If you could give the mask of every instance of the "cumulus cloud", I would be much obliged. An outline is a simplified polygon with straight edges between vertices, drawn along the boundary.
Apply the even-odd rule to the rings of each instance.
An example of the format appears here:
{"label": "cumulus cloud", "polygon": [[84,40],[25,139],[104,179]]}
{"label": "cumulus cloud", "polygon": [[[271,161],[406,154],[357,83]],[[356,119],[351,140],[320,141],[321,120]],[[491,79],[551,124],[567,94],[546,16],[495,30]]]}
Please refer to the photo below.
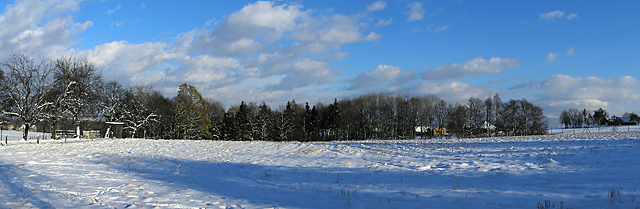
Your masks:
{"label": "cumulus cloud", "polygon": [[110,14],[113,14],[117,11],[121,9],[122,4],[118,4],[114,9],[107,10],[109,11],[106,13]]}
{"label": "cumulus cloud", "polygon": [[566,75],[556,75],[548,77],[534,85],[530,86],[531,90],[538,91],[538,101],[545,109],[552,113],[558,113],[569,108],[575,108],[591,110],[599,108],[610,109],[615,105],[631,105],[640,101],[640,83],[635,77],[627,76],[606,79],[598,77],[587,77],[583,78]]}
{"label": "cumulus cloud", "polygon": [[447,31],[449,28],[449,24],[447,24],[443,26],[434,26],[432,23],[430,26],[429,24],[428,30],[436,33],[441,32]]}
{"label": "cumulus cloud", "polygon": [[412,2],[407,4],[407,8],[408,6],[410,9],[408,13],[409,14],[408,21],[415,21],[423,19],[424,17],[425,10],[422,7],[422,3],[420,2]]}
{"label": "cumulus cloud", "polygon": [[571,99],[598,99],[610,101],[613,100],[619,101],[626,100],[640,100],[640,83],[633,77],[629,76],[607,79],[596,77],[579,78],[568,75],[557,75],[546,78],[537,85],[532,88],[545,91],[544,97],[558,99],[562,98]]}
{"label": "cumulus cloud", "polygon": [[481,57],[477,57],[464,63],[459,63],[447,64],[430,69],[426,69],[422,71],[422,78],[426,80],[452,79],[455,78],[470,77],[478,75],[493,73],[498,73],[503,71],[507,69],[519,66],[519,60],[507,58],[493,57],[487,61]]}
{"label": "cumulus cloud", "polygon": [[222,24],[219,28],[203,32],[196,37],[191,50],[195,52],[205,52],[217,56],[240,56],[249,57],[267,49],[277,41],[288,40],[294,41],[295,45],[291,46],[299,49],[303,46],[319,49],[311,53],[339,53],[339,45],[365,41],[373,41],[379,39],[381,35],[374,33],[366,34],[363,30],[364,25],[358,17],[339,14],[316,17],[311,10],[303,10],[301,6],[295,4],[289,5],[285,4],[277,5],[273,2],[257,2],[243,7],[240,11],[234,12]]}
{"label": "cumulus cloud", "polygon": [[[116,72],[117,80],[124,85],[135,84],[153,84],[155,88],[167,94],[175,93],[179,84],[186,82],[198,87],[205,97],[215,96],[227,104],[241,93],[257,100],[297,99],[312,98],[322,95],[334,98],[336,93],[320,93],[332,84],[346,80],[340,79],[340,73],[327,62],[346,58],[349,54],[339,50],[347,44],[380,40],[383,36],[373,31],[371,13],[341,14],[304,9],[303,5],[292,3],[258,2],[249,4],[225,17],[216,24],[204,23],[202,28],[185,32],[158,42],[131,43],[123,40],[104,43],[87,50],[72,49],[77,42],[76,37],[94,24],[90,21],[84,22],[74,22],[73,13],[79,10],[81,1],[67,0],[22,0],[6,7],[0,18],[0,56],[13,51],[23,51],[36,55],[56,57],[63,53],[86,57],[107,75]],[[399,85],[415,77],[409,72],[400,72],[394,79],[387,82],[389,86]],[[383,1],[367,5],[368,11],[378,11],[387,7]],[[106,12],[112,15],[123,7],[119,5]],[[379,21],[379,26],[389,25],[393,19]],[[125,22],[113,22],[114,27]]]}
{"label": "cumulus cloud", "polygon": [[574,48],[575,47],[570,47],[570,49],[565,52],[552,52],[547,55],[547,62],[551,63],[551,62],[555,61],[558,57],[558,56],[562,55],[573,56],[576,54]]}
{"label": "cumulus cloud", "polygon": [[63,51],[77,43],[76,35],[81,33],[94,24],[90,20],[83,23],[74,22],[73,18],[71,15],[79,9],[80,1],[72,1],[52,0],[46,1],[26,0],[24,1],[18,1],[14,4],[7,5],[0,17],[0,43],[0,56],[4,57],[9,55],[13,51],[27,52],[35,55],[46,56],[51,56]]}
{"label": "cumulus cloud", "polygon": [[566,53],[566,55],[570,56],[574,56],[575,54],[575,52],[574,47],[571,47]]}
{"label": "cumulus cloud", "polygon": [[396,80],[395,84],[401,84],[405,82],[409,79],[412,80],[414,76],[413,72],[407,71],[401,71],[400,67],[389,65],[381,65],[372,70],[367,72],[360,73],[355,77],[351,79],[351,85],[347,90],[354,90],[369,89],[373,88],[380,87],[387,81],[392,81]]}
{"label": "cumulus cloud", "polygon": [[391,18],[387,20],[381,20],[376,23],[376,28],[378,28],[389,25],[392,23],[393,19],[394,18]]}
{"label": "cumulus cloud", "polygon": [[125,75],[134,76],[137,74],[147,70],[153,70],[168,61],[184,56],[184,53],[170,50],[166,50],[169,46],[168,44],[160,42],[149,42],[138,44],[131,44],[126,41],[117,41],[99,45],[90,50],[77,52],[79,56],[85,57],[101,69],[121,69]]}
{"label": "cumulus cloud", "polygon": [[551,20],[559,19],[564,17],[569,20],[571,20],[578,17],[578,14],[574,13],[572,13],[568,15],[565,17],[565,11],[558,10],[546,13],[544,13],[539,15],[540,20],[550,21]]}
{"label": "cumulus cloud", "polygon": [[551,12],[540,14],[539,17],[542,20],[547,20],[545,21],[554,20],[557,18],[562,18],[564,16],[565,12],[565,11],[556,10]]}
{"label": "cumulus cloud", "polygon": [[290,65],[286,75],[279,84],[269,86],[267,89],[274,90],[284,90],[297,88],[312,85],[322,85],[334,81],[336,77],[340,75],[338,71],[331,69],[327,63],[315,60],[309,59],[305,59],[296,62]]}
{"label": "cumulus cloud", "polygon": [[547,56],[547,60],[548,62],[552,62],[557,58],[558,54],[556,53],[549,53]]}
{"label": "cumulus cloud", "polygon": [[481,86],[473,85],[456,81],[445,82],[435,81],[424,81],[411,86],[408,90],[411,94],[418,95],[425,95],[432,94],[437,96],[448,102],[453,103],[466,103],[467,100],[472,97],[479,98],[485,98],[495,94],[496,91],[489,88],[485,86]]}
{"label": "cumulus cloud", "polygon": [[[215,82],[219,85],[225,83],[221,81],[230,77],[231,75],[243,73],[245,72],[245,67],[241,61],[230,57],[214,57],[207,55],[200,55],[193,57],[188,56],[180,59],[180,60],[184,65],[178,69],[169,74],[168,80],[177,83],[185,82],[199,84],[209,84]],[[254,76],[253,71],[248,71],[246,76]]]}
{"label": "cumulus cloud", "polygon": [[368,6],[367,9],[369,11],[375,11],[382,10],[386,8],[386,2],[382,1],[379,1],[375,2]]}
{"label": "cumulus cloud", "polygon": [[192,50],[199,52],[206,52],[216,56],[250,56],[262,50],[268,45],[276,41],[281,39],[284,34],[293,30],[299,20],[308,18],[308,11],[303,11],[301,7],[297,5],[277,5],[273,2],[267,2],[265,1],[247,5],[240,10],[233,13],[224,21],[220,27],[209,31],[203,31],[196,37],[192,46]]}

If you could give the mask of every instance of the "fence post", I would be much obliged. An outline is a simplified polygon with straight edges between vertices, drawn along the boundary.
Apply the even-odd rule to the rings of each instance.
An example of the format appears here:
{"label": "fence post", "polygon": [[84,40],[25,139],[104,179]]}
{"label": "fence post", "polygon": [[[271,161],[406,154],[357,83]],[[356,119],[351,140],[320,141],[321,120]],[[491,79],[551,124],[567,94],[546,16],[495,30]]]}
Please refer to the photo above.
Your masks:
{"label": "fence post", "polygon": [[36,139],[37,137],[37,144],[39,144],[40,136],[41,135],[37,135]]}
{"label": "fence post", "polygon": [[[5,143],[8,147],[8,135],[9,134],[5,135]],[[0,137],[1,137],[1,136],[0,135]],[[0,138],[0,140],[1,140],[1,139]]]}

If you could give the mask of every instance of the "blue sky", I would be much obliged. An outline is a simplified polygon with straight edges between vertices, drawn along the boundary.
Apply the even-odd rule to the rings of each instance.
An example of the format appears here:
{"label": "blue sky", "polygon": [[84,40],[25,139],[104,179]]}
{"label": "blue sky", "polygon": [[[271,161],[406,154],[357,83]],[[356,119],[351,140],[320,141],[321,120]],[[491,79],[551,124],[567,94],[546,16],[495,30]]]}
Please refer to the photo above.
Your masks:
{"label": "blue sky", "polygon": [[573,107],[590,109],[605,108],[612,114],[620,115],[626,112],[640,112],[640,1],[407,1],[283,1],[265,2],[243,1],[138,1],[20,0],[3,2],[5,6],[0,18],[0,57],[6,57],[13,51],[23,51],[40,56],[58,57],[69,54],[85,57],[95,63],[107,78],[115,77],[125,85],[150,84],[170,97],[175,96],[179,84],[186,82],[197,87],[203,95],[222,102],[228,107],[244,101],[254,102],[267,101],[274,109],[290,100],[327,103],[336,98],[347,98],[371,92],[386,92],[416,95],[434,94],[449,102],[465,103],[470,97],[485,98],[498,92],[504,100],[525,98],[544,108],[551,121],[556,121],[560,111]]}

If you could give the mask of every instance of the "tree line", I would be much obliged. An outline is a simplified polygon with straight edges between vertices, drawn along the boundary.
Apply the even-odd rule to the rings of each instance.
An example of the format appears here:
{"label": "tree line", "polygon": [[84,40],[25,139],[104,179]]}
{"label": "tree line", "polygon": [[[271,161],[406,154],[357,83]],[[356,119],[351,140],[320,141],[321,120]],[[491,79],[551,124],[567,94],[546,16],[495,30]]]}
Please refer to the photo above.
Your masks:
{"label": "tree line", "polygon": [[291,141],[317,141],[383,139],[410,139],[419,136],[429,136],[451,134],[461,137],[546,134],[547,122],[541,108],[524,99],[503,102],[498,94],[484,99],[470,98],[467,103],[448,103],[435,95],[415,96],[382,93],[362,95],[351,99],[336,99],[331,103],[304,104],[292,100],[274,109],[265,103],[241,103],[225,109],[221,103],[210,98],[204,98],[193,85],[181,84],[176,98],[169,98],[149,86],[140,85],[124,87],[116,81],[106,81],[94,65],[85,59],[66,57],[55,59],[36,59],[26,54],[14,54],[0,63],[0,104],[2,118],[18,119],[24,123],[24,136],[26,140],[30,126],[37,124],[48,127],[52,132],[63,124],[73,124],[79,137],[82,129],[106,129],[104,122],[124,122],[124,137],[167,139],[248,140]]}
{"label": "tree line", "polygon": [[[593,127],[607,125],[619,125],[618,117],[614,115],[610,117],[608,112],[602,108],[596,110],[590,111],[585,109],[581,110],[575,108],[571,108],[560,113],[559,119],[560,123],[564,125],[565,128],[574,128]],[[622,117],[630,118],[632,120],[637,122],[640,118],[638,115],[632,112],[625,112]]]}
{"label": "tree line", "polygon": [[[321,103],[311,106],[307,103],[303,105],[293,100],[273,111],[264,102],[259,104],[243,102],[239,105],[230,107],[219,121],[214,120],[222,130],[217,130],[216,139],[233,140],[319,141],[342,140],[390,139],[411,139],[417,136],[438,136],[436,129],[445,129],[458,137],[473,137],[503,135],[523,135],[546,134],[547,122],[540,107],[534,105],[525,99],[502,102],[498,94],[483,100],[476,98],[470,98],[467,104],[451,104],[434,95],[418,96],[379,93],[363,95],[352,99],[335,100],[327,105]],[[485,121],[494,128],[482,128]]]}

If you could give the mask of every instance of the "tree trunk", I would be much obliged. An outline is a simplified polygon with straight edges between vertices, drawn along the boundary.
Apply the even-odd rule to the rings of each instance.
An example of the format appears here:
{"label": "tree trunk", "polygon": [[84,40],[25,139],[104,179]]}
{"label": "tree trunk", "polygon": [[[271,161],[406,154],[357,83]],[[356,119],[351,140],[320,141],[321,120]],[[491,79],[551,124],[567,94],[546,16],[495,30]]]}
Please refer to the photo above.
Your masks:
{"label": "tree trunk", "polygon": [[26,123],[24,124],[25,126],[23,135],[23,139],[26,141],[27,141],[28,133],[29,129],[31,124],[30,123]]}
{"label": "tree trunk", "polygon": [[55,123],[52,123],[50,130],[51,130],[51,138],[52,140],[56,140],[55,129]]}

